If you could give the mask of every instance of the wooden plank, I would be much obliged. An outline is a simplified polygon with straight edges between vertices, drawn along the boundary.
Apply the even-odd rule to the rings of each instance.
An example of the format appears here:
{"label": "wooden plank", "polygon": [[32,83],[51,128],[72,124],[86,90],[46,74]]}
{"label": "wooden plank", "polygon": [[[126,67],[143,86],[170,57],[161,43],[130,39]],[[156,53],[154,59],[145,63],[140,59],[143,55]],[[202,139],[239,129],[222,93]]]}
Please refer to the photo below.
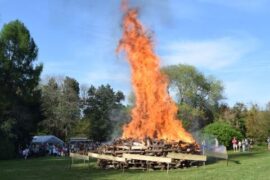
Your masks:
{"label": "wooden plank", "polygon": [[171,163],[172,161],[172,159],[167,157],[163,157],[151,156],[144,155],[130,154],[123,154],[123,158],[129,159],[140,160],[151,161],[158,162]]}
{"label": "wooden plank", "polygon": [[127,146],[122,145],[124,146],[118,145],[117,144],[116,148],[129,150],[131,148]]}
{"label": "wooden plank", "polygon": [[75,153],[70,153],[70,157],[74,158],[75,159],[88,160],[89,160],[89,157],[87,155],[83,155]]}
{"label": "wooden plank", "polygon": [[134,150],[140,150],[147,149],[147,147],[142,145],[138,145],[140,146],[132,146],[131,149]]}
{"label": "wooden plank", "polygon": [[94,153],[88,153],[88,156],[91,157],[99,159],[102,159],[115,161],[122,162],[126,162],[126,159],[121,157],[117,157],[109,155],[100,154]]}
{"label": "wooden plank", "polygon": [[187,160],[202,161],[206,161],[207,157],[208,156],[202,155],[195,155],[191,154],[175,153],[168,153],[167,157],[175,159]]}
{"label": "wooden plank", "polygon": [[206,155],[210,157],[214,157],[217,158],[226,159],[227,160],[228,158],[228,154],[227,153],[223,153],[211,151],[207,151],[206,149],[205,154]]}

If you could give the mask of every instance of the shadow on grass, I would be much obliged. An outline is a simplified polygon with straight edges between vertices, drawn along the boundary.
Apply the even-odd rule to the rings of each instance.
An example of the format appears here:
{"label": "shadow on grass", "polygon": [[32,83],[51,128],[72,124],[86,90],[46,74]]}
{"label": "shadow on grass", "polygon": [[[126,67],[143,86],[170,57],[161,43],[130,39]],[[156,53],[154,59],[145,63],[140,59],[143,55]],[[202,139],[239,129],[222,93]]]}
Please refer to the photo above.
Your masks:
{"label": "shadow on grass", "polygon": [[228,160],[216,158],[214,157],[208,157],[207,159],[207,163],[205,164],[211,165],[209,164],[213,164],[224,161],[225,162],[226,160],[228,164],[229,163],[241,164],[241,160],[244,158],[248,158],[253,157],[257,155],[262,153],[263,152],[254,151],[250,151],[248,152],[230,152],[228,155]]}
{"label": "shadow on grass", "polygon": [[230,153],[229,155],[229,159],[239,158],[248,157],[252,157],[258,154],[260,154],[260,152],[238,152],[234,153]]}
{"label": "shadow on grass", "polygon": [[235,163],[236,164],[241,164],[239,160],[228,159],[228,163],[231,162]]}

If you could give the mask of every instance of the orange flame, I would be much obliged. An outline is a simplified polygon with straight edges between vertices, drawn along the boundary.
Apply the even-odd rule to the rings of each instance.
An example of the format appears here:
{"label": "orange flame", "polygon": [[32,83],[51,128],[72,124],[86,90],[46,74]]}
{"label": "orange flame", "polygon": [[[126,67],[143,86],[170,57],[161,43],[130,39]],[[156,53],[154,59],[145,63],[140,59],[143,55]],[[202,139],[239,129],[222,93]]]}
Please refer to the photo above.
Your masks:
{"label": "orange flame", "polygon": [[137,18],[137,10],[133,9],[126,9],[123,21],[123,35],[116,52],[123,50],[126,52],[131,68],[132,78],[132,83],[136,98],[135,106],[132,111],[132,121],[123,127],[123,138],[128,138],[143,139],[146,137],[162,139],[170,141],[179,141],[179,140],[190,143],[194,142],[192,135],[187,132],[182,126],[182,122],[176,118],[177,108],[167,92],[168,82],[165,75],[160,72],[160,65],[159,59],[154,52],[151,37],[149,36],[140,22]]}

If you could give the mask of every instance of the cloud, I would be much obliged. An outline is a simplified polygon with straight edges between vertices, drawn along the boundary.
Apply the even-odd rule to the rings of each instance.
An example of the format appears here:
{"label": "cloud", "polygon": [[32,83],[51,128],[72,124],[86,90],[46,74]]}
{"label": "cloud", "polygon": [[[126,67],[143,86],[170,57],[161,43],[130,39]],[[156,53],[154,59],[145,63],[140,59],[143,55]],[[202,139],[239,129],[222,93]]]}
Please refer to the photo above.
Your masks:
{"label": "cloud", "polygon": [[194,41],[186,41],[174,42],[164,46],[162,49],[163,53],[161,56],[162,58],[162,64],[165,65],[180,64],[178,63],[188,64],[212,70],[224,68],[229,66],[244,58],[246,55],[254,50],[258,44],[256,39],[252,38],[240,39],[229,37],[224,37],[222,38],[214,39],[210,40]]}

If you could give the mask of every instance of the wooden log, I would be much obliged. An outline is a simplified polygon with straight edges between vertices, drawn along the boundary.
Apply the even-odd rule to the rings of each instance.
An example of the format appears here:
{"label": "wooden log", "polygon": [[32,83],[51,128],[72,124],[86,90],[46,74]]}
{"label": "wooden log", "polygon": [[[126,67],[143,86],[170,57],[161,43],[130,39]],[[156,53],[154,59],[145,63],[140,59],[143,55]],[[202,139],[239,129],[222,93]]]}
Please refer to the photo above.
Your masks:
{"label": "wooden log", "polygon": [[138,150],[118,150],[116,151],[104,151],[101,153],[108,154],[116,154],[131,153],[135,153],[139,154],[145,152],[141,150],[142,151]]}
{"label": "wooden log", "polygon": [[147,147],[143,145],[138,145],[140,146],[132,146],[131,149],[134,150],[142,150],[147,149]]}
{"label": "wooden log", "polygon": [[168,157],[174,159],[188,160],[199,161],[206,161],[207,157],[204,155],[195,155],[191,154],[175,153],[168,153],[166,157]]}
{"label": "wooden log", "polygon": [[140,160],[149,161],[157,162],[170,163],[172,162],[172,159],[167,157],[163,157],[149,156],[145,155],[129,154],[123,154],[123,158],[130,159]]}
{"label": "wooden log", "polygon": [[75,153],[70,153],[70,157],[74,158],[75,159],[88,160],[89,160],[89,157],[87,155],[83,155]]}
{"label": "wooden log", "polygon": [[126,162],[126,159],[121,157],[117,157],[109,155],[100,154],[94,153],[88,153],[88,156],[91,157],[99,159],[101,159],[115,161],[122,162]]}
{"label": "wooden log", "polygon": [[116,148],[120,149],[124,149],[129,150],[130,148],[130,147],[122,145],[117,145]]}

